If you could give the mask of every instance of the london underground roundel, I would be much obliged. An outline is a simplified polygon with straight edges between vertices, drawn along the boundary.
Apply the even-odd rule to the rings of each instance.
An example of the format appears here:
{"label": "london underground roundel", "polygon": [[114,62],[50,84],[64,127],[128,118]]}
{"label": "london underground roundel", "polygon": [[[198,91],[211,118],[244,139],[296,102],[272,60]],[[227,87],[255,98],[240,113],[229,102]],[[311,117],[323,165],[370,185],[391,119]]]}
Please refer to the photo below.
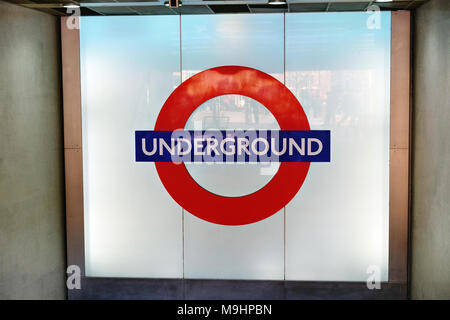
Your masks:
{"label": "london underground roundel", "polygon": [[[301,105],[288,88],[271,76],[259,70],[240,66],[223,66],[206,70],[191,77],[174,90],[163,106],[158,117],[153,131],[135,131],[136,162],[154,162],[161,181],[167,191],[178,204],[193,215],[208,222],[225,225],[243,225],[253,223],[269,217],[279,211],[296,195],[306,178],[311,162],[330,162],[330,131],[320,130],[311,130],[307,117]],[[241,95],[254,99],[266,107],[273,115],[280,126],[280,130],[213,130],[187,131],[183,129],[191,114],[203,103],[215,97],[229,94]],[[278,171],[266,185],[257,191],[240,197],[227,197],[208,192],[191,177],[183,162],[256,162],[281,162]]]}

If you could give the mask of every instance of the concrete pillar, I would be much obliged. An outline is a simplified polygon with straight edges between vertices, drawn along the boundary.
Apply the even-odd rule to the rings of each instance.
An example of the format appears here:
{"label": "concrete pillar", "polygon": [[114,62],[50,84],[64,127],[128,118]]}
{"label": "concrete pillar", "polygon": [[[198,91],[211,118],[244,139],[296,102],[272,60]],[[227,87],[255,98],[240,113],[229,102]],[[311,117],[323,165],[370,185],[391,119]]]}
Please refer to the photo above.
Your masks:
{"label": "concrete pillar", "polygon": [[0,299],[64,299],[66,295],[65,284],[65,249],[63,151],[61,94],[60,46],[58,17],[0,1]]}

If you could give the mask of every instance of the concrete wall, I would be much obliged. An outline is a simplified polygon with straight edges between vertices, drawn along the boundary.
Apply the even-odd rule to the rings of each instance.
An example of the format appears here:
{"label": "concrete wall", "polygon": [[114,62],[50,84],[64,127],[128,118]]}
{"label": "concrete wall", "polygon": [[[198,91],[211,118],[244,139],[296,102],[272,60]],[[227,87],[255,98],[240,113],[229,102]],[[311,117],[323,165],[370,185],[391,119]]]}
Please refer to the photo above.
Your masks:
{"label": "concrete wall", "polygon": [[414,50],[413,124],[412,221],[412,242],[411,297],[417,299],[450,298],[450,102],[449,90],[450,84],[449,64],[450,60],[450,0],[432,0],[417,9],[415,13]]}
{"label": "concrete wall", "polygon": [[6,3],[0,1],[0,299],[65,299],[65,238],[62,124],[60,86],[60,52],[58,18],[47,14]]}

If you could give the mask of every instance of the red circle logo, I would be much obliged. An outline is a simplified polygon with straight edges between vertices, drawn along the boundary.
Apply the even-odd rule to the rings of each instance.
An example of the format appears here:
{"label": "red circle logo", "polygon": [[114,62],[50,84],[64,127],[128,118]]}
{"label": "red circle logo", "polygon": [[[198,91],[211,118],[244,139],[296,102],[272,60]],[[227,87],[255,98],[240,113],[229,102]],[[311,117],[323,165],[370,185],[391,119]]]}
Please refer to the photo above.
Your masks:
{"label": "red circle logo", "polygon": [[[274,116],[278,122],[281,130],[310,130],[309,122],[301,105],[288,88],[271,76],[259,70],[240,66],[223,66],[206,70],[193,76],[181,84],[169,97],[163,106],[155,124],[155,130],[173,131],[184,127],[188,119],[195,109],[208,100],[221,95],[234,94],[246,96],[263,104]],[[159,176],[164,186],[173,199],[183,208],[197,217],[212,223],[227,225],[243,225],[253,223],[269,217],[283,208],[297,193],[305,180],[310,166],[310,162],[282,162],[274,177],[261,189],[253,193],[239,197],[226,197],[214,194],[204,189],[191,177],[184,164],[177,164],[170,162],[157,162],[155,165]]]}

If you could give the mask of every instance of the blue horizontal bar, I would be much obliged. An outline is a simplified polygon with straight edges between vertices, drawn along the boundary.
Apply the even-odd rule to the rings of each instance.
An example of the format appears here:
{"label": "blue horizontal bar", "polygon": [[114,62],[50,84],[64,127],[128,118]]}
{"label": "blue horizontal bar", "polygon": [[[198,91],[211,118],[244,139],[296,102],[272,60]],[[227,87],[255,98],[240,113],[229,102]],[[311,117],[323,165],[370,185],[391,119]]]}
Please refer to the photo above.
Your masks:
{"label": "blue horizontal bar", "polygon": [[189,131],[135,131],[135,139],[136,161],[141,162],[330,162],[330,130],[289,131],[281,130],[215,130]]}

